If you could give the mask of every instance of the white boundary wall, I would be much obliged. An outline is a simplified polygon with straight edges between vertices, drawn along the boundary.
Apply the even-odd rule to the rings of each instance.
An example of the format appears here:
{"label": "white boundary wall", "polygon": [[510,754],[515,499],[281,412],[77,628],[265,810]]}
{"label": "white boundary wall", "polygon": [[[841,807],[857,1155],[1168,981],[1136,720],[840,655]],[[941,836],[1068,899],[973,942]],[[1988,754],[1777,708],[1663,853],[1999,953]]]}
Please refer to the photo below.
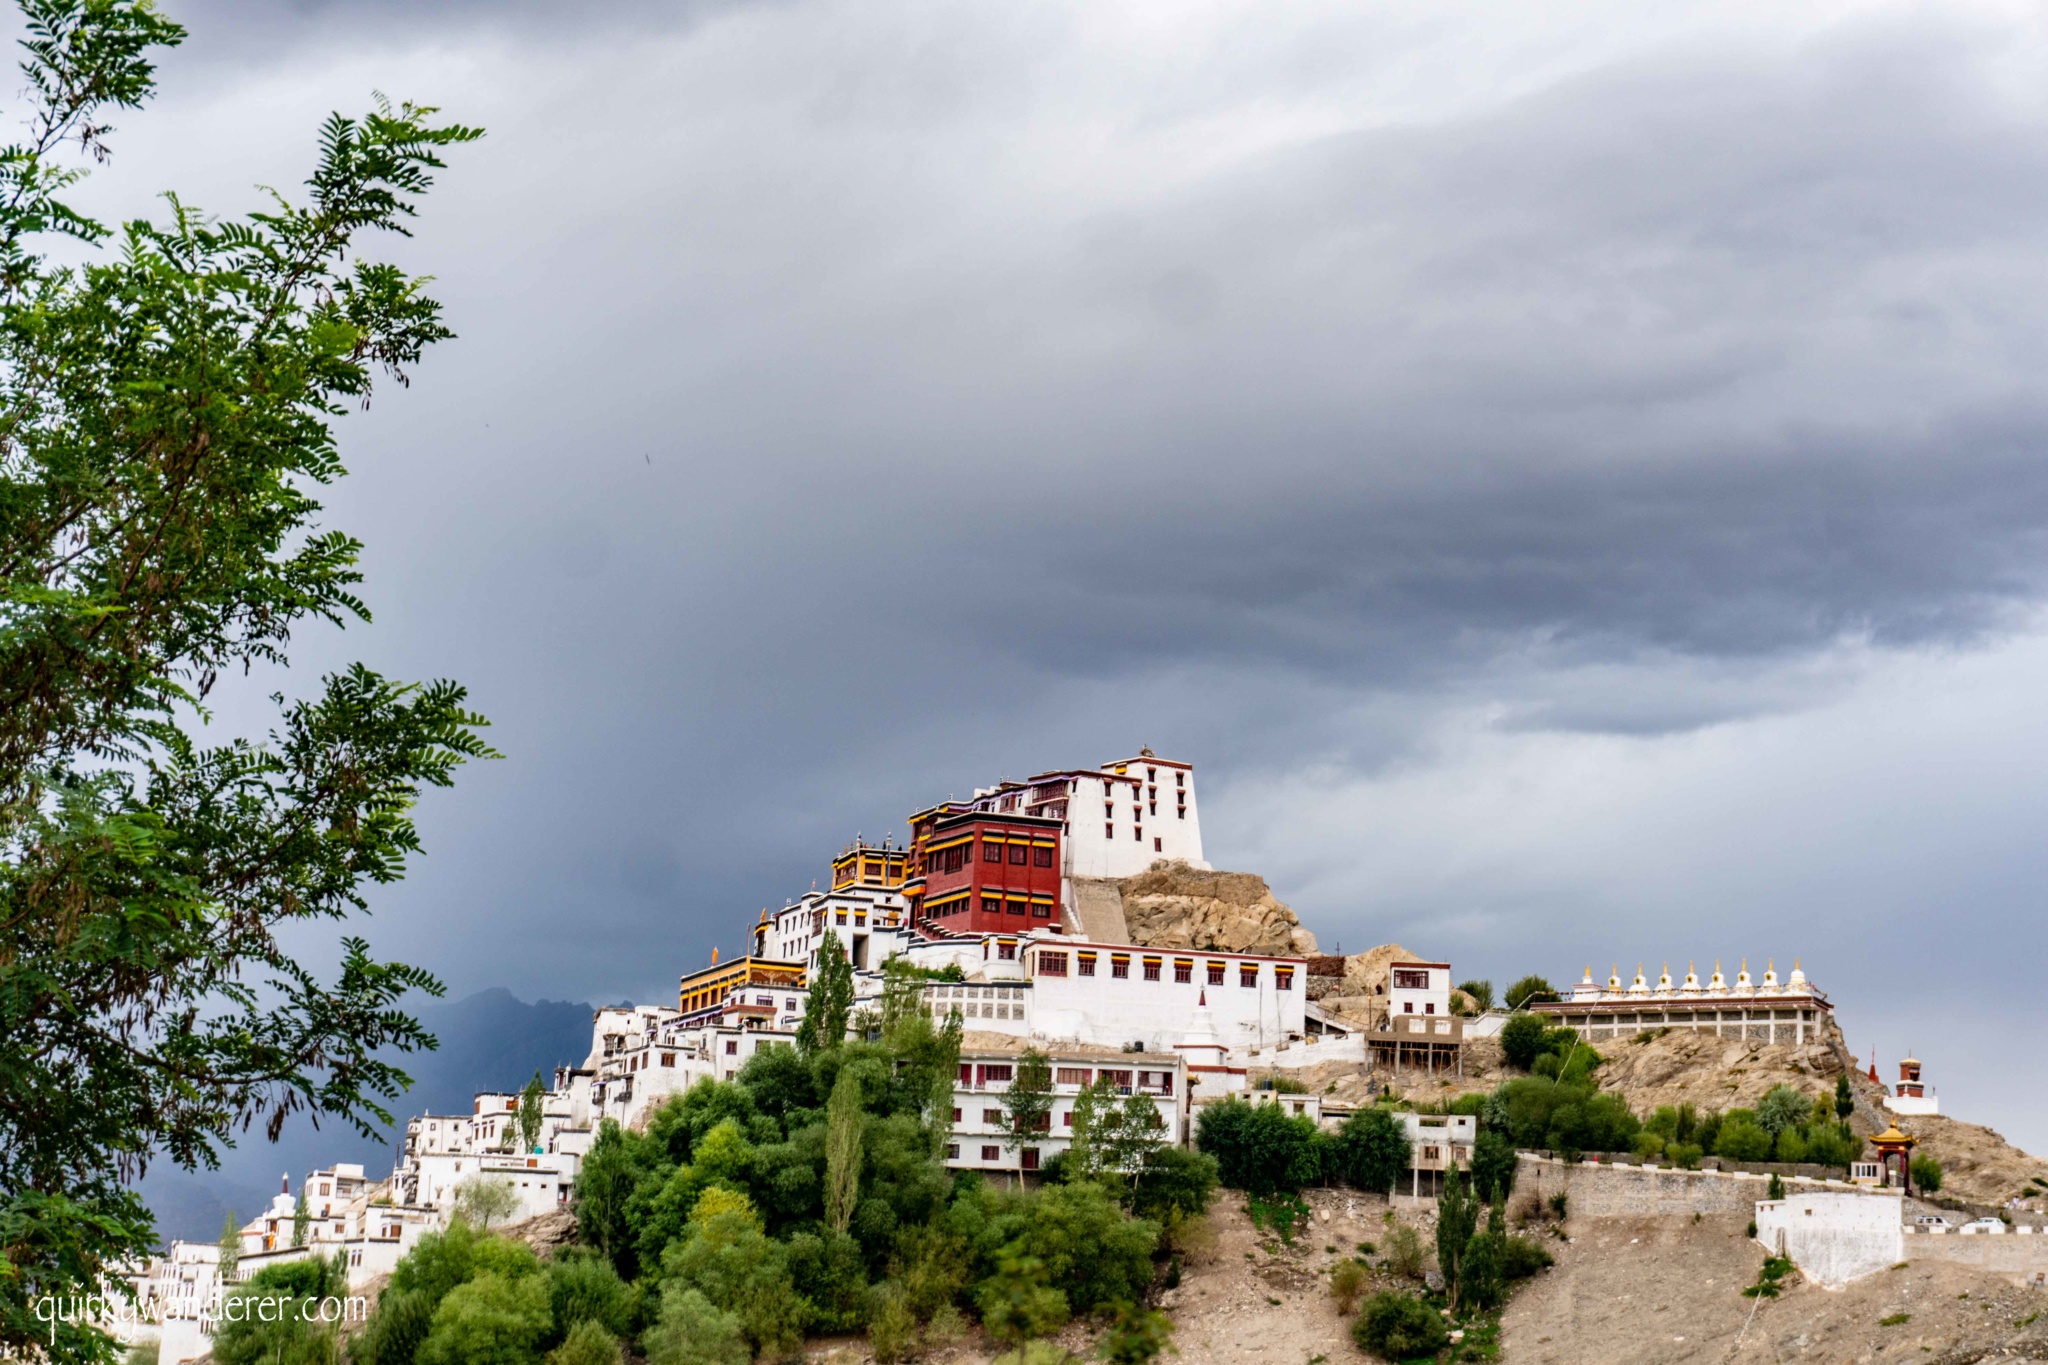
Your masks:
{"label": "white boundary wall", "polygon": [[1839,1288],[1853,1280],[1899,1263],[1903,1258],[1903,1203],[1897,1193],[1834,1191],[1803,1191],[1779,1200],[1758,1201],[1755,1207],[1756,1240],[1773,1254],[1789,1257],[1807,1278],[1827,1288]]}

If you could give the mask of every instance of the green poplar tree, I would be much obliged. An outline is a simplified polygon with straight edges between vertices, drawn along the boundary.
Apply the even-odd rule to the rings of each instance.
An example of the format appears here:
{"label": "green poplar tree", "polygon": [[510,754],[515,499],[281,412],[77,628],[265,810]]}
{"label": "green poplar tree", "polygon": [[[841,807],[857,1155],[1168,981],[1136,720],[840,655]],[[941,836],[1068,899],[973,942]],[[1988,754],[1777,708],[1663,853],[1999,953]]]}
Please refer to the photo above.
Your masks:
{"label": "green poplar tree", "polygon": [[1437,1254],[1446,1294],[1454,1311],[1460,1305],[1461,1269],[1466,1248],[1475,1231],[1478,1213],[1478,1199],[1464,1191],[1457,1164],[1452,1161],[1445,1174],[1443,1190],[1439,1200],[1437,1232]]}
{"label": "green poplar tree", "polygon": [[241,1245],[240,1230],[231,1208],[226,1214],[218,1246],[218,1276],[223,1287],[236,1283]]}
{"label": "green poplar tree", "polygon": [[853,1066],[841,1067],[827,1105],[825,1199],[826,1221],[834,1232],[844,1232],[850,1223],[858,1198],[858,1187],[862,1161],[863,1114],[861,1088]]}
{"label": "green poplar tree", "polygon": [[537,1150],[544,1121],[543,1098],[546,1093],[539,1072],[536,1071],[522,1092],[517,1113],[517,1121],[523,1154]]}
{"label": "green poplar tree", "polygon": [[1837,1076],[1834,1089],[1834,1101],[1833,1106],[1836,1117],[1840,1120],[1847,1121],[1854,1112],[1855,1104],[1852,1089],[1846,1073]]}
{"label": "green poplar tree", "polygon": [[804,1016],[799,1026],[796,1043],[799,1050],[807,1054],[838,1047],[845,1041],[854,995],[853,971],[836,932],[827,928],[819,944],[816,970],[810,983]]}
{"label": "green poplar tree", "polygon": [[291,1245],[295,1248],[306,1246],[310,1227],[310,1215],[305,1187],[303,1183],[296,1199],[292,1224]]}
{"label": "green poplar tree", "polygon": [[1053,1082],[1049,1056],[1039,1049],[1027,1047],[1019,1057],[1011,1084],[1004,1093],[1002,1104],[1005,1116],[1004,1147],[1014,1150],[1025,1144],[1043,1141],[1048,1130],[1053,1100]]}
{"label": "green poplar tree", "polygon": [[404,232],[447,147],[479,136],[410,104],[324,122],[306,193],[244,219],[210,217],[172,197],[163,219],[105,227],[64,202],[70,186],[111,151],[110,115],[143,106],[155,88],[154,54],[185,35],[148,0],[19,0],[24,102],[6,122],[25,131],[0,153],[0,841],[0,1357],[111,1360],[112,1339],[88,1325],[38,1323],[34,1300],[87,1293],[159,1242],[132,1178],[153,1159],[197,1170],[247,1128],[274,1138],[295,1110],[373,1134],[408,1079],[389,1057],[433,1040],[397,1003],[412,989],[441,990],[426,972],[374,960],[362,938],[343,937],[332,976],[300,964],[287,948],[309,921],[341,921],[367,908],[370,887],[399,879],[420,843],[411,813],[423,788],[448,784],[462,761],[489,754],[459,685],[398,683],[353,664],[304,689],[280,685],[269,730],[215,744],[205,732],[215,683],[257,669],[282,680],[295,630],[365,618],[357,540],[322,524],[318,490],[344,474],[331,424],[370,399],[378,370],[399,377],[450,332],[421,280],[363,254],[378,230]]}

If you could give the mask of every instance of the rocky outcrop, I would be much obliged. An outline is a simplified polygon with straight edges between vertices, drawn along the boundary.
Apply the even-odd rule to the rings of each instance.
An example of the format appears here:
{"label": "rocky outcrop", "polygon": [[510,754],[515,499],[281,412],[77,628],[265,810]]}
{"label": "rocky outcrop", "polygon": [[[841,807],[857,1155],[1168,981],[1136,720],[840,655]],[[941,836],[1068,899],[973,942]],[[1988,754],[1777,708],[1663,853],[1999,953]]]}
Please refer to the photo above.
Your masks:
{"label": "rocky outcrop", "polygon": [[1307,956],[1317,952],[1317,940],[1257,874],[1196,869],[1181,861],[1160,861],[1145,872],[1119,881],[1122,915],[1131,943],[1152,947],[1200,949]]}

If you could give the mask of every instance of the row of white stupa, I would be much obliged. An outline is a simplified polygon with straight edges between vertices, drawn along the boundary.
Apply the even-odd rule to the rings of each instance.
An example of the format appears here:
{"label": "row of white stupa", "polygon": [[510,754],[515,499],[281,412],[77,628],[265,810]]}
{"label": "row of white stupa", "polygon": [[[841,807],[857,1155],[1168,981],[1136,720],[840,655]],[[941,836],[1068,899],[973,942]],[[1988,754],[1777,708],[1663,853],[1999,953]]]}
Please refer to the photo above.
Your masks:
{"label": "row of white stupa", "polygon": [[1703,986],[1690,962],[1683,983],[1675,986],[1667,965],[1654,986],[1647,982],[1640,963],[1632,983],[1624,987],[1616,966],[1604,986],[1595,982],[1589,965],[1581,982],[1570,988],[1564,995],[1569,1002],[1615,998],[1679,998],[1709,996],[1809,996],[1817,993],[1806,977],[1797,960],[1787,980],[1780,982],[1772,959],[1760,983],[1752,980],[1745,960],[1732,986],[1724,977],[1718,960],[1710,980]]}

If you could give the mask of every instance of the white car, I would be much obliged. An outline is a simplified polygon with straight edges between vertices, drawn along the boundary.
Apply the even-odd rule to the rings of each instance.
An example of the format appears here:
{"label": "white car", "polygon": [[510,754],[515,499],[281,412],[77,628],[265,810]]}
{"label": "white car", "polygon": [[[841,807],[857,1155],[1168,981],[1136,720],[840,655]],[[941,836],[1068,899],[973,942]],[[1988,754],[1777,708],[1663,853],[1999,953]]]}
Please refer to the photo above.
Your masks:
{"label": "white car", "polygon": [[2006,1224],[2000,1218],[1987,1216],[1977,1218],[1964,1225],[1963,1231],[1980,1233],[1989,1232],[2002,1232],[2006,1230]]}
{"label": "white car", "polygon": [[1916,1227],[1931,1228],[1945,1229],[1951,1226],[1949,1220],[1940,1215],[1919,1215],[1914,1220]]}

